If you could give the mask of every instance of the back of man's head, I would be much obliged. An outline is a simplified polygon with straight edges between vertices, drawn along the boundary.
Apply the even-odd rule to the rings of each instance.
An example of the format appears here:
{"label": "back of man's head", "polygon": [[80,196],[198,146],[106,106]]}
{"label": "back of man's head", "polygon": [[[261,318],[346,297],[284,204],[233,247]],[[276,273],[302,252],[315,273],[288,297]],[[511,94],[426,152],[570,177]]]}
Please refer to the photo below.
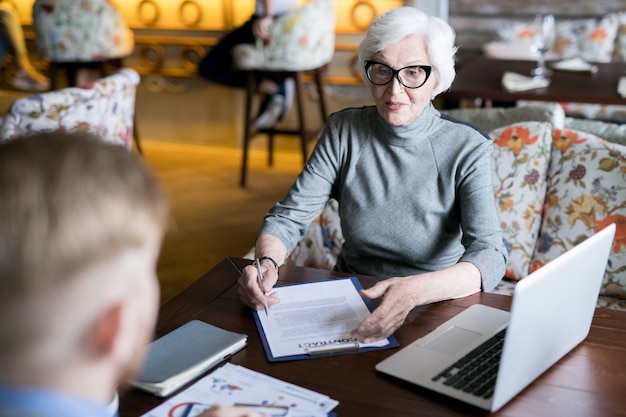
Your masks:
{"label": "back of man's head", "polygon": [[[28,350],[36,357],[32,366],[61,366],[62,352],[77,344],[88,326],[92,325],[110,301],[132,286],[132,282],[123,282],[119,276],[106,276],[90,273],[94,266],[106,265],[110,260],[154,242],[158,245],[165,229],[167,210],[163,193],[147,166],[136,156],[122,147],[107,144],[86,133],[73,134],[58,132],[15,139],[0,146],[0,353],[0,368],[9,369],[8,361],[17,366]],[[0,378],[7,379],[1,370]]]}

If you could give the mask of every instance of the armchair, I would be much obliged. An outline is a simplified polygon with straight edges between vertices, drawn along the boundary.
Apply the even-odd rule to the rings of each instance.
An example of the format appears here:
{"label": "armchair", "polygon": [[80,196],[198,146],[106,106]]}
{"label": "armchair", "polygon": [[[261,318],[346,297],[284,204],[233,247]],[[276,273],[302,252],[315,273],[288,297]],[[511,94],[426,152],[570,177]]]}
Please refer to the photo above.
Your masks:
{"label": "armchair", "polygon": [[82,0],[78,2],[71,0],[36,0],[33,5],[33,26],[35,31],[37,46],[41,55],[49,60],[49,73],[52,90],[57,86],[57,70],[62,67],[67,71],[68,86],[77,86],[77,69],[87,67],[96,67],[101,77],[107,76],[107,64],[112,63],[117,67],[121,67],[121,59],[132,54],[134,47],[134,38],[123,17],[110,0]]}
{"label": "armchair", "polygon": [[138,72],[125,67],[116,73],[83,87],[71,87],[20,98],[14,101],[3,121],[0,130],[0,141],[6,141],[16,136],[38,131],[51,131],[61,129],[70,131],[85,130],[100,135],[105,141],[121,145],[131,149],[133,138],[140,153],[141,148],[137,137],[134,133],[134,117],[136,88],[140,80]]}

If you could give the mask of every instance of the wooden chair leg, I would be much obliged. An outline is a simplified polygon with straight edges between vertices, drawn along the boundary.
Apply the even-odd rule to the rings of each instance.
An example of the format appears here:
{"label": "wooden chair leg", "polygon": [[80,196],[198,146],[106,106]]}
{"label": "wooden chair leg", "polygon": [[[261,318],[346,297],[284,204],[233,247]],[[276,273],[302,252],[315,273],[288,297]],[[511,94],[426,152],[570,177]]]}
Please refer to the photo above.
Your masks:
{"label": "wooden chair leg", "polygon": [[136,112],[133,117],[133,140],[139,154],[143,155],[143,151],[140,142],[137,121]]}
{"label": "wooden chair leg", "polygon": [[307,140],[306,134],[307,135],[304,104],[304,90],[302,76],[303,78],[303,73],[299,71],[294,74],[295,78],[295,85],[296,89],[295,94],[296,102],[299,124],[299,133],[301,145],[301,149],[303,158],[303,163],[306,163],[307,157],[307,148],[306,144]]}
{"label": "wooden chair leg", "polygon": [[57,63],[51,62],[50,62],[48,67],[50,83],[50,90],[54,91],[55,90],[57,89],[58,67]]}
{"label": "wooden chair leg", "polygon": [[77,81],[78,69],[77,65],[71,63],[66,65],[65,66],[65,67],[67,75],[67,83],[68,87],[74,87],[77,85]]}
{"label": "wooden chair leg", "polygon": [[325,100],[325,94],[323,86],[322,77],[322,68],[319,68],[314,71],[314,76],[315,82],[317,89],[321,116],[323,123],[326,123],[327,117],[327,110]]}
{"label": "wooden chair leg", "polygon": [[245,187],[246,183],[248,152],[249,143],[251,138],[251,127],[252,101],[256,88],[256,77],[254,71],[249,71],[247,79],[245,104],[244,119],[244,124],[243,129],[244,133],[243,146],[243,154],[241,167],[240,186]]}

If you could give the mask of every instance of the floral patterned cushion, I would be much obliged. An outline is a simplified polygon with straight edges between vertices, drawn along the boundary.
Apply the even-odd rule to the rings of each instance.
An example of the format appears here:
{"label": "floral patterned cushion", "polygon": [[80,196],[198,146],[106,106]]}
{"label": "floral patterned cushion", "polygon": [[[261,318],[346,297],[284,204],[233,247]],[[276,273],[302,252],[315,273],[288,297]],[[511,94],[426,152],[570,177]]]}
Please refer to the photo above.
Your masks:
{"label": "floral patterned cushion", "polygon": [[[618,14],[610,13],[599,19],[556,20],[556,37],[555,44],[546,57],[554,60],[580,57],[591,62],[609,62],[613,59],[619,23]],[[488,49],[494,57],[493,51],[500,50],[507,55],[512,48],[528,50],[531,46],[535,30],[531,21],[505,21],[500,24],[498,32],[501,42],[496,44],[502,44],[509,45],[505,48],[494,48]]]}
{"label": "floral patterned cushion", "polygon": [[550,168],[548,173],[549,183],[539,241],[532,260],[531,271],[541,267],[578,243],[610,224],[615,223],[617,227],[616,235],[601,290],[601,295],[626,300],[626,146],[610,143],[596,136],[579,131],[567,129],[555,129]]}
{"label": "floral patterned cushion", "polygon": [[0,140],[6,140],[15,136],[37,131],[50,131],[61,129],[69,131],[86,130],[102,136],[105,141],[122,145],[132,150],[133,126],[136,88],[140,80],[138,73],[131,69],[125,68],[116,73],[99,80],[83,88],[73,87],[20,98],[13,103],[4,119],[0,133]]}
{"label": "floral patterned cushion", "polygon": [[126,57],[132,53],[134,46],[134,38],[122,15],[109,0],[82,0],[78,2],[74,0],[36,0],[33,5],[33,25],[35,30],[37,46],[42,56],[56,62],[91,61]]}
{"label": "floral patterned cushion", "polygon": [[513,279],[520,279],[528,275],[532,257],[539,233],[541,214],[547,187],[547,173],[550,156],[550,146],[552,139],[552,125],[545,122],[522,122],[497,129],[489,133],[495,144],[493,153],[494,167],[493,176],[495,197],[499,208],[504,241],[510,255],[505,277]]}
{"label": "floral patterned cushion", "polygon": [[305,235],[299,242],[296,247],[287,258],[286,263],[294,265],[328,269],[332,269],[335,265],[344,241],[338,211],[338,202],[332,198],[327,204],[324,210],[314,221]]}
{"label": "floral patterned cushion", "polygon": [[565,59],[579,56],[587,61],[598,62],[611,62],[613,57],[618,26],[618,19],[617,15],[612,13],[605,16],[601,20],[591,19],[584,19],[557,21],[557,35],[553,51],[559,58]]}
{"label": "floral patterned cushion", "polygon": [[234,60],[237,66],[242,69],[257,69],[294,71],[316,69],[331,61],[334,53],[334,13],[332,0],[315,0],[305,4],[299,9],[276,18],[271,28],[271,39],[268,45],[264,47],[262,43],[237,45],[233,50]]}

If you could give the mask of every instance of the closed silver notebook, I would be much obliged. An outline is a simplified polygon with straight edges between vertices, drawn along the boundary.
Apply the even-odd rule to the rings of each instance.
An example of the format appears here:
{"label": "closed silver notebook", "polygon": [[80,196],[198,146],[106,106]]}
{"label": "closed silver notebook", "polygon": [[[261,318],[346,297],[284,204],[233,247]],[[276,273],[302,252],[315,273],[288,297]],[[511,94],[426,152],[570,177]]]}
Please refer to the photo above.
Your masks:
{"label": "closed silver notebook", "polygon": [[161,337],[150,344],[146,361],[140,373],[132,385],[161,397],[166,396],[180,388],[194,378],[225,360],[247,345],[247,335],[237,333],[220,328],[198,320],[193,320]]}

